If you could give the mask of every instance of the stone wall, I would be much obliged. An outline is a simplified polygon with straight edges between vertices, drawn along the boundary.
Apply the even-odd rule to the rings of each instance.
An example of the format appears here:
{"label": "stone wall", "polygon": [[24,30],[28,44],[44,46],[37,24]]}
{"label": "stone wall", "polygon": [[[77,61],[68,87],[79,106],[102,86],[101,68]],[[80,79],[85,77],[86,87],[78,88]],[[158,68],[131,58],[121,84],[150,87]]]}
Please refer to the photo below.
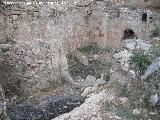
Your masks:
{"label": "stone wall", "polygon": [[[43,4],[44,5],[7,5],[1,4],[1,9],[0,13],[2,17],[0,21],[5,24],[0,24],[0,29],[2,32],[1,43],[10,44],[13,48],[13,52],[11,49],[8,56],[13,61],[18,61],[10,57],[16,55],[23,54],[23,59],[19,61],[23,64],[14,63],[21,74],[23,73],[23,76],[21,78],[20,87],[24,89],[25,93],[32,93],[36,92],[41,89],[48,87],[53,84],[60,82],[60,78],[63,77],[72,83],[72,79],[68,71],[68,65],[66,55],[69,52],[71,52],[92,42],[97,43],[100,47],[104,48],[108,47],[115,48],[119,48],[123,34],[123,30],[128,27],[135,29],[138,24],[134,27],[128,23],[126,27],[127,18],[122,18],[126,15],[119,16],[119,9],[117,9],[115,5],[110,2],[106,1],[93,1],[89,0],[84,2],[80,2],[76,5],[55,6]],[[26,67],[23,70],[18,68],[22,66]]]}
{"label": "stone wall", "polygon": [[[2,14],[5,27],[2,31],[5,33],[2,40],[4,41],[4,45],[1,45],[3,50],[5,45],[10,45],[9,50],[1,53],[4,59],[0,61],[3,66],[5,60],[11,59],[7,63],[8,65],[12,64],[16,66],[15,71],[18,69],[17,74],[13,74],[15,70],[9,72],[15,77],[19,77],[21,73],[20,85],[16,87],[21,87],[24,92],[30,94],[36,92],[41,89],[48,87],[52,84],[55,84],[60,81],[60,75],[71,81],[72,79],[67,71],[67,60],[65,56],[66,55],[65,46],[65,41],[67,37],[65,33],[67,29],[64,28],[65,23],[63,23],[63,18],[62,20],[58,18],[63,13],[59,11],[49,8],[45,5],[41,7],[31,6],[24,6],[26,7],[16,5],[10,6],[12,5],[4,5],[3,14]],[[13,78],[9,78],[9,74],[8,77],[3,79],[8,79],[8,83],[3,83],[3,86],[6,86],[10,81],[14,81],[16,85],[16,80]],[[19,54],[23,54],[23,57],[20,61],[17,57],[22,56]],[[6,64],[5,69],[10,69]],[[17,64],[22,61],[25,64]],[[26,67],[20,70],[19,67]],[[6,72],[2,68],[2,73]],[[2,79],[1,82],[5,82]]]}
{"label": "stone wall", "polygon": [[135,8],[140,7],[148,7],[157,8],[155,9],[160,8],[160,0],[123,0],[125,1],[125,5],[130,5],[128,6],[137,7]]}
{"label": "stone wall", "polygon": [[5,97],[1,84],[0,87],[0,119],[3,120],[7,119],[6,109],[7,107],[5,99]]}
{"label": "stone wall", "polygon": [[5,34],[4,36],[5,32],[4,34],[5,31],[4,30],[5,26],[4,21],[3,8],[3,6],[1,6],[0,9],[0,17],[1,15],[0,20],[0,43],[6,42],[5,41]]}
{"label": "stone wall", "polygon": [[20,95],[23,91],[24,90],[20,89],[21,87],[21,81],[22,83],[25,77],[24,76],[26,65],[24,59],[24,51],[19,46],[11,44],[0,44],[0,76],[0,83],[2,86],[7,97],[10,96],[14,96],[14,94]]}

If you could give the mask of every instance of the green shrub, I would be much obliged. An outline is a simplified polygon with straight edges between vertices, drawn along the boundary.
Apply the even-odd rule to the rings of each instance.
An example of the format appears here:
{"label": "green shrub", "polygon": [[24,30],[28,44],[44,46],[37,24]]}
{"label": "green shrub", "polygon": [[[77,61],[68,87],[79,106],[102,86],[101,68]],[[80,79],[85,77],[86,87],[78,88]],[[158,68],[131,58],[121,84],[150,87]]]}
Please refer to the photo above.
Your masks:
{"label": "green shrub", "polygon": [[112,49],[108,47],[104,49],[100,48],[97,44],[98,43],[91,43],[81,48],[78,48],[77,50],[85,54],[95,54],[106,51],[107,52],[112,52]]}
{"label": "green shrub", "polygon": [[158,57],[160,57],[160,48],[155,48],[153,52],[153,54],[154,54]]}
{"label": "green shrub", "polygon": [[93,53],[97,53],[101,50],[100,49],[96,43],[90,43],[90,44],[82,48],[77,49],[80,51],[80,52],[88,54]]}
{"label": "green shrub", "polygon": [[0,115],[0,120],[7,120],[6,116],[3,111]]}
{"label": "green shrub", "polygon": [[124,97],[130,97],[131,96],[131,92],[132,91],[128,90],[127,85],[123,85],[125,86],[122,86],[120,91],[119,96]]}
{"label": "green shrub", "polygon": [[126,107],[121,108],[118,112],[118,116],[122,117],[127,120],[136,120],[134,119],[135,117],[135,116],[129,108],[129,107],[126,106]]}
{"label": "green shrub", "polygon": [[144,100],[143,98],[142,107],[145,108],[149,108],[150,104],[148,96],[145,96]]}
{"label": "green shrub", "polygon": [[134,51],[132,56],[131,57],[131,61],[134,65],[135,63],[136,68],[139,70],[140,74],[143,74],[144,72],[151,63],[148,55],[144,54],[144,51],[140,50],[136,51]]}
{"label": "green shrub", "polygon": [[93,69],[94,73],[94,75],[97,79],[101,78],[101,74],[104,74],[104,80],[109,81],[110,77],[110,69],[112,65],[111,63],[106,64],[108,63],[105,64],[99,61],[93,61],[95,62],[91,62],[89,65],[90,68]]}
{"label": "green shrub", "polygon": [[152,31],[151,35],[152,37],[156,37],[160,36],[160,27],[159,26],[155,26],[157,27]]}

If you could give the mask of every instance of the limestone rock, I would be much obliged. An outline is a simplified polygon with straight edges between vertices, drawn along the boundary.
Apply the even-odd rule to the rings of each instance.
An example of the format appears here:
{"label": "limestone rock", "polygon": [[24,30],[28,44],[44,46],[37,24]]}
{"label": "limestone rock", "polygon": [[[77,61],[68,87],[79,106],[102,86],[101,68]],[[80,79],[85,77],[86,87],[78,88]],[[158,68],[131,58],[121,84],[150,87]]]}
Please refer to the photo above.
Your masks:
{"label": "limestone rock", "polygon": [[95,0],[76,0],[76,4],[79,6],[84,6],[89,4]]}
{"label": "limestone rock", "polygon": [[135,109],[131,112],[135,115],[140,115],[141,113],[142,112],[138,109]]}
{"label": "limestone rock", "polygon": [[150,104],[154,106],[155,104],[156,106],[156,102],[157,104],[159,97],[158,99],[158,94],[157,93],[153,95],[151,95],[149,100]]}
{"label": "limestone rock", "polygon": [[81,96],[86,97],[87,97],[91,96],[91,92],[92,94],[95,90],[96,92],[97,87],[95,86],[91,87],[89,87],[85,88],[82,94],[81,95]]}
{"label": "limestone rock", "polygon": [[117,106],[123,106],[123,107],[127,105],[128,99],[129,98],[123,97],[119,98],[118,98],[117,102]]}
{"label": "limestone rock", "polygon": [[159,69],[160,65],[160,58],[157,58],[156,60],[152,62],[152,64],[147,67],[147,69],[144,74],[141,78],[142,80],[147,78],[148,77],[152,74],[154,73]]}
{"label": "limestone rock", "polygon": [[7,44],[0,44],[0,48],[2,52],[4,52],[9,51],[12,46],[13,45]]}
{"label": "limestone rock", "polygon": [[129,70],[129,74],[131,78],[135,78],[136,76],[136,74],[134,70]]}
{"label": "limestone rock", "polygon": [[98,79],[97,78],[96,83],[98,86],[101,85],[105,84],[106,82],[106,81],[102,79]]}
{"label": "limestone rock", "polygon": [[121,65],[123,70],[126,71],[130,70],[129,69],[129,62],[130,58],[133,54],[127,50],[123,50],[125,51],[120,51],[122,52],[116,53],[113,57],[117,59],[119,60],[117,61],[119,61]]}
{"label": "limestone rock", "polygon": [[106,83],[106,81],[104,79],[104,74],[101,74],[101,78],[96,80],[96,86],[102,85]]}
{"label": "limestone rock", "polygon": [[96,78],[90,75],[88,75],[85,80],[85,81],[81,83],[81,86],[86,87],[90,86],[94,86],[96,83]]}
{"label": "limestone rock", "polygon": [[88,64],[88,57],[87,56],[82,54],[82,53],[77,50],[75,50],[73,54],[74,54],[74,55],[82,64],[87,66]]}
{"label": "limestone rock", "polygon": [[12,18],[14,21],[17,20],[18,16],[17,15],[13,15]]}
{"label": "limestone rock", "polygon": [[109,84],[113,84],[111,83],[114,82],[114,81],[120,83],[118,84],[124,85],[130,82],[131,81],[130,77],[126,76],[122,73],[115,71],[117,72],[112,73],[109,81]]}
{"label": "limestone rock", "polygon": [[157,115],[157,113],[155,112],[149,112],[150,115]]}
{"label": "limestone rock", "polygon": [[147,42],[143,40],[139,39],[129,39],[125,41],[125,44],[126,48],[127,48],[131,50],[138,49],[146,51],[146,52],[149,51],[149,50],[151,46],[152,45]]}

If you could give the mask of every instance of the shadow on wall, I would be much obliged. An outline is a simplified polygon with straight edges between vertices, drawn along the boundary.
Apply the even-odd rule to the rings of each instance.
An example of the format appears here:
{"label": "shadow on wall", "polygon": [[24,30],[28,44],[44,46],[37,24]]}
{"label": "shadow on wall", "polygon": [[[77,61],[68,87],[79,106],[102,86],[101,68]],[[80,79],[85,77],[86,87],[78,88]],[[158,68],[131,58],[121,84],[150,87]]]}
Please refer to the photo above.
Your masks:
{"label": "shadow on wall", "polygon": [[9,64],[11,63],[5,62],[1,62],[0,65],[0,83],[2,86],[3,87],[6,98],[9,98],[15,96],[13,95],[18,95],[18,96],[22,94],[22,90],[20,85],[20,81],[21,79],[19,75],[18,76],[18,72],[19,74],[18,69],[17,69],[13,66]]}

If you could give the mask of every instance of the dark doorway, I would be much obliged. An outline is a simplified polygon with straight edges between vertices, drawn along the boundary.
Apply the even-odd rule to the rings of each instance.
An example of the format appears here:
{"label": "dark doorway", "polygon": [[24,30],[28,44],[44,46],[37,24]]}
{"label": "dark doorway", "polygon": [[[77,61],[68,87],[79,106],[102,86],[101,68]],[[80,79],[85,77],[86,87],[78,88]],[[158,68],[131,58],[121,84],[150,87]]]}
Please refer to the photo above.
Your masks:
{"label": "dark doorway", "polygon": [[142,21],[145,21],[146,23],[147,19],[147,13],[143,13],[142,16]]}
{"label": "dark doorway", "polygon": [[128,28],[129,29],[124,30],[123,40],[124,39],[131,39],[136,38],[137,40],[137,37],[134,31],[133,30]]}

